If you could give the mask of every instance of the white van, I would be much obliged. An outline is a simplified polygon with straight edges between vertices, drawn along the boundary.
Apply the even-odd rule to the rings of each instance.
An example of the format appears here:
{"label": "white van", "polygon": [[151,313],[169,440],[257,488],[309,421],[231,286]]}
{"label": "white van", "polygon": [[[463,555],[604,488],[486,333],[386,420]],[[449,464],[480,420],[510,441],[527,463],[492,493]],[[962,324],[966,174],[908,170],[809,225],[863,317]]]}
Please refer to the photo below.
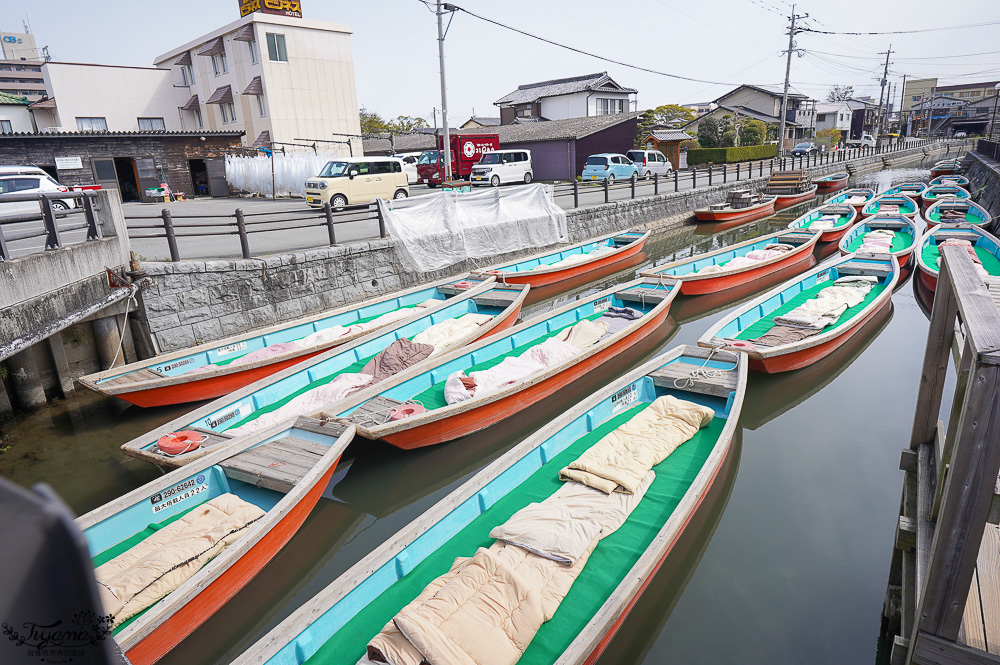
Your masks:
{"label": "white van", "polygon": [[339,159],[328,162],[317,177],[309,179],[305,184],[307,204],[313,207],[323,207],[326,202],[330,202],[333,207],[340,208],[346,205],[363,204],[369,203],[377,199],[405,199],[409,193],[407,178],[401,159],[388,157],[359,157]]}
{"label": "white van", "polygon": [[392,156],[401,160],[403,165],[403,169],[407,176],[408,184],[413,184],[418,180],[417,169],[417,165],[421,152],[411,152],[409,153],[398,153]]}
{"label": "white van", "polygon": [[483,184],[488,183],[495,187],[501,184],[513,182],[527,184],[532,181],[533,176],[530,150],[494,150],[483,153],[479,163],[472,167],[470,179],[473,184]]}
{"label": "white van", "polygon": [[639,169],[640,175],[646,179],[652,178],[655,173],[661,176],[669,176],[673,170],[673,165],[660,151],[656,150],[635,149],[627,151],[626,155]]}

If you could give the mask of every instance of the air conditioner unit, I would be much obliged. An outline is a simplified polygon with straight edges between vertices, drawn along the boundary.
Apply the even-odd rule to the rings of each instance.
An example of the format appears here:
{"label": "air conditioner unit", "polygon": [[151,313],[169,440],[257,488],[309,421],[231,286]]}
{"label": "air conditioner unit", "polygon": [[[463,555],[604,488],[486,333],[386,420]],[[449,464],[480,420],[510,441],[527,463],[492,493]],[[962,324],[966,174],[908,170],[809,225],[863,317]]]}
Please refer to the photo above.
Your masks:
{"label": "air conditioner unit", "polygon": [[58,133],[68,131],[64,127],[58,126],[56,127],[47,127],[42,130],[42,133]]}

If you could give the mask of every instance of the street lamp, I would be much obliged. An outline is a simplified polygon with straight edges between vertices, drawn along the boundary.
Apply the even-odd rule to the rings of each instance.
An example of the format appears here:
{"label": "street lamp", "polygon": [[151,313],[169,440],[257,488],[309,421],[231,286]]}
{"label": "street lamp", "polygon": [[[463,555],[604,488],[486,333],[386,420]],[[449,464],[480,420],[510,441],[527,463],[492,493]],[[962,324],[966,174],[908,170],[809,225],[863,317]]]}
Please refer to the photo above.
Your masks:
{"label": "street lamp", "polygon": [[988,140],[992,141],[993,128],[996,120],[997,106],[997,102],[1000,97],[1000,83],[996,83],[995,88],[994,108],[990,120],[990,125],[988,137]]}

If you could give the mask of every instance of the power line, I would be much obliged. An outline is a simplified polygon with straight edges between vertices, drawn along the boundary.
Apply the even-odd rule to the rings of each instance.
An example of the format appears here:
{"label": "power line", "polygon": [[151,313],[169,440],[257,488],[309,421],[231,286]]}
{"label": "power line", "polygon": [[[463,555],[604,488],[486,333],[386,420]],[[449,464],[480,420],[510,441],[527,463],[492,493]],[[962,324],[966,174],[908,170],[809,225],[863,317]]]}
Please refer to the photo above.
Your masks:
{"label": "power line", "polygon": [[483,21],[540,41],[577,53],[625,67],[675,79],[717,85],[729,85],[724,82],[701,79],[668,73],[628,63],[599,55],[545,38],[480,15],[456,5],[448,4],[447,9],[454,11],[460,11]]}
{"label": "power line", "polygon": [[996,25],[1000,25],[1000,20],[994,21],[953,26],[945,26],[930,28],[892,31],[866,32],[830,31],[818,30],[806,27],[801,29],[802,31],[830,35],[848,35],[861,36],[882,35],[911,34],[981,27]]}

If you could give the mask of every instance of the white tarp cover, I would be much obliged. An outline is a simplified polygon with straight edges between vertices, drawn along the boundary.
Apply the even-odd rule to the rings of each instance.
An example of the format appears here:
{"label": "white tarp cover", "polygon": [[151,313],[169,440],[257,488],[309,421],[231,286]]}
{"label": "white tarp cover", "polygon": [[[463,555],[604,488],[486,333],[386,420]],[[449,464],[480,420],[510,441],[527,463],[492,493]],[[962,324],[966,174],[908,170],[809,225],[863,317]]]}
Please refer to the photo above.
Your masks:
{"label": "white tarp cover", "polygon": [[438,270],[470,258],[489,258],[529,248],[541,248],[565,241],[567,234],[566,212],[554,203],[552,187],[541,183],[514,187],[474,190],[469,193],[443,192],[387,202],[380,201],[386,227],[404,260],[417,270],[426,271]]}
{"label": "white tarp cover", "polygon": [[[305,196],[305,183],[308,179],[316,177],[328,161],[340,159],[335,153],[290,152],[274,154],[274,183],[278,196]],[[237,191],[249,192],[268,196],[272,195],[271,158],[263,154],[252,156],[226,155],[226,179],[231,188]]]}

